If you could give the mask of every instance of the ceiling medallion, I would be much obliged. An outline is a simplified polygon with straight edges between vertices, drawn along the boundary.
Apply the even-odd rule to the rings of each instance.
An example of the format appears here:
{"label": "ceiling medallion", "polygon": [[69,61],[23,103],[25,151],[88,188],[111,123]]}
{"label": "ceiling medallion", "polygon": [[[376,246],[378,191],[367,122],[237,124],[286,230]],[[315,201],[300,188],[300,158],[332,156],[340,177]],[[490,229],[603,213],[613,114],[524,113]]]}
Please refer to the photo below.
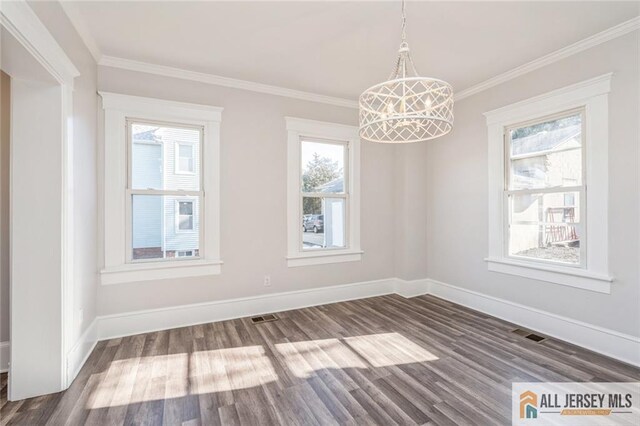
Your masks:
{"label": "ceiling medallion", "polygon": [[453,126],[453,91],[450,84],[438,79],[419,76],[412,60],[406,38],[405,0],[402,0],[402,37],[395,68],[388,81],[374,85],[362,93],[359,99],[360,137],[369,141],[383,143],[407,143],[423,141],[437,138],[450,132]]}

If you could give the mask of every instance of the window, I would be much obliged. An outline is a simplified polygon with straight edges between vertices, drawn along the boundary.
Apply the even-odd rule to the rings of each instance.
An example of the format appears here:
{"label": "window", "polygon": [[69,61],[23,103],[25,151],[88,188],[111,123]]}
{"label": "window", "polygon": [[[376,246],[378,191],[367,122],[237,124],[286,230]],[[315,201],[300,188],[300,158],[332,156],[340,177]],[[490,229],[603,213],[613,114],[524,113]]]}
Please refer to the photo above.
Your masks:
{"label": "window", "polygon": [[347,248],[347,239],[346,208],[349,203],[349,193],[345,190],[346,186],[345,161],[348,154],[347,142],[311,140],[303,137],[301,141],[301,185],[300,200],[302,204],[302,231],[301,242],[303,250],[312,250],[332,248]]}
{"label": "window", "polygon": [[201,200],[204,194],[201,188],[201,175],[194,173],[186,178],[173,173],[170,165],[179,161],[180,151],[171,149],[175,146],[187,146],[193,155],[191,159],[194,171],[200,171],[199,158],[193,154],[200,151],[203,137],[203,127],[144,121],[137,119],[127,118],[127,130],[130,156],[129,185],[127,193],[127,211],[131,211],[131,217],[127,219],[131,226],[127,234],[130,250],[127,262],[158,261],[170,261],[176,259],[175,252],[189,249],[199,250],[200,239],[198,221],[202,215],[199,210],[194,209],[194,205],[202,206]]}
{"label": "window", "polygon": [[607,206],[608,177],[607,166],[608,120],[608,96],[611,74],[603,76],[486,113],[489,135],[489,255],[487,259],[489,270],[606,293],[610,292],[611,278],[608,271]]}
{"label": "window", "polygon": [[194,224],[194,201],[182,201],[176,200],[177,207],[176,212],[176,232],[197,231]]}
{"label": "window", "polygon": [[583,267],[585,263],[586,241],[580,237],[584,234],[583,224],[587,221],[584,209],[586,184],[583,176],[585,155],[583,138],[584,108],[568,111],[533,122],[506,127],[504,136],[505,142],[507,181],[505,191],[508,223],[507,254],[516,258]]}
{"label": "window", "polygon": [[195,145],[192,143],[176,143],[175,152],[176,150],[176,174],[195,174]]}
{"label": "window", "polygon": [[[105,163],[104,194],[105,206],[104,221],[105,265],[101,272],[102,284],[216,274],[220,273],[219,244],[219,128],[221,108],[106,93],[101,93],[105,115]],[[206,227],[203,221],[207,217]]]}
{"label": "window", "polygon": [[359,141],[357,128],[349,126],[292,118],[287,118],[289,171],[288,176],[288,266],[299,266],[360,260],[362,253],[360,246],[359,211]]}

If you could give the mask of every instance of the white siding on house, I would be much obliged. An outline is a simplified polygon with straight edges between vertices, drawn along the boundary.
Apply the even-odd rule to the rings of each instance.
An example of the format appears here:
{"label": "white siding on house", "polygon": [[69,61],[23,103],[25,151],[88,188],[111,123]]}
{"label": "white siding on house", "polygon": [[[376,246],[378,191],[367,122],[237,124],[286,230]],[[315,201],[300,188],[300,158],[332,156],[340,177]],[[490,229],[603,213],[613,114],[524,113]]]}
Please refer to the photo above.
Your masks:
{"label": "white siding on house", "polygon": [[149,248],[164,248],[162,231],[163,225],[162,209],[163,196],[151,195],[132,195],[132,246],[134,249]]}

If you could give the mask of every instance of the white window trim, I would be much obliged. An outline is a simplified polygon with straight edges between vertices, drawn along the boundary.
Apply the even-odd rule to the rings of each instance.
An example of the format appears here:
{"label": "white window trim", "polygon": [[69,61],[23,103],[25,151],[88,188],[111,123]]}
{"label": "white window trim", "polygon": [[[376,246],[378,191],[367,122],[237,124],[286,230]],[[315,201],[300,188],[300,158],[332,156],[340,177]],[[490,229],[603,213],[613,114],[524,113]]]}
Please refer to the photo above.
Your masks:
{"label": "white window trim", "polygon": [[[193,198],[183,198],[175,200],[175,234],[184,234],[195,233],[195,211],[194,207],[195,199]],[[192,204],[192,228],[187,230],[181,230],[179,227],[180,212],[179,211],[179,202],[188,202]],[[183,249],[179,251],[184,251]]]}
{"label": "white window trim", "polygon": [[[610,73],[485,113],[488,129],[488,142],[489,254],[486,259],[489,270],[608,294],[613,280],[609,273],[608,260],[608,97],[612,75]],[[577,108],[585,108],[584,135],[586,159],[586,222],[584,226],[589,243],[586,252],[586,261],[583,268],[516,259],[506,253],[506,211],[504,203],[504,193],[506,173],[504,134],[506,128],[513,125]]]}
{"label": "white window trim", "polygon": [[[222,108],[204,105],[178,102],[103,92],[99,92],[105,112],[104,131],[104,268],[100,271],[102,285],[151,280],[220,274],[222,262],[220,258],[220,190],[219,163],[220,127]],[[127,164],[126,121],[128,117],[193,125],[203,127],[204,139],[200,158],[206,158],[206,165],[202,169],[202,189],[205,195],[202,199],[203,208],[201,210],[207,217],[206,224],[201,220],[203,235],[201,242],[201,252],[204,257],[166,262],[153,262],[127,263],[127,233],[126,212]]]}
{"label": "white window trim", "polygon": [[[195,158],[194,152],[195,144],[188,142],[176,142],[174,147],[175,155],[174,173],[178,175],[195,175]],[[182,158],[179,150],[180,146],[188,146],[191,148],[192,156],[192,163],[194,170],[190,171],[186,170],[180,170],[180,159]]]}
{"label": "white window trim", "polygon": [[[288,139],[287,205],[288,253],[286,259],[289,267],[294,267],[354,261],[360,261],[363,253],[360,246],[360,140],[357,127],[290,117],[285,117]],[[349,154],[349,162],[346,168],[348,174],[346,178],[350,203],[347,216],[347,249],[321,249],[310,251],[303,251],[301,247],[302,235],[301,223],[302,217],[300,198],[301,188],[301,140],[304,136],[313,139],[324,139],[346,142]]]}

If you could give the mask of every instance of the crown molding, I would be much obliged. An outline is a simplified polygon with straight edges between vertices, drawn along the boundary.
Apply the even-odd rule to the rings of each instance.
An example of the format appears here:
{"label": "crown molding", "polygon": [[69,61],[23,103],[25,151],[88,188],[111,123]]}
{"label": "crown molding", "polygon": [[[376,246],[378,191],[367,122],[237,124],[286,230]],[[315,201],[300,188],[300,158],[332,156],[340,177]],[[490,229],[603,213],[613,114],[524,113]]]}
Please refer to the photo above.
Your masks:
{"label": "crown molding", "polygon": [[101,60],[102,54],[97,43],[93,37],[83,18],[76,2],[60,1],[60,5],[83,42],[97,63]]}
{"label": "crown molding", "polygon": [[141,72],[199,82],[226,87],[291,98],[349,108],[358,108],[357,101],[290,89],[282,87],[225,77],[217,75],[192,71],[161,65],[152,64],[143,62],[103,55],[98,64],[102,66],[111,67],[133,71]]}
{"label": "crown molding", "polygon": [[558,50],[506,72],[498,75],[478,84],[458,92],[455,95],[455,100],[457,101],[476,94],[543,67],[566,58],[573,55],[624,35],[636,30],[640,29],[640,17],[636,17]]}
{"label": "crown molding", "polygon": [[[98,65],[200,82],[215,85],[297,99],[328,104],[347,108],[358,109],[358,104],[357,100],[346,99],[243,80],[216,75],[110,56],[103,55],[84,20],[75,3],[61,2],[64,11],[96,61]],[[493,77],[485,81],[462,90],[455,93],[455,100],[458,101],[476,94],[583,51],[627,34],[640,28],[640,16],[629,20],[527,63]]]}

